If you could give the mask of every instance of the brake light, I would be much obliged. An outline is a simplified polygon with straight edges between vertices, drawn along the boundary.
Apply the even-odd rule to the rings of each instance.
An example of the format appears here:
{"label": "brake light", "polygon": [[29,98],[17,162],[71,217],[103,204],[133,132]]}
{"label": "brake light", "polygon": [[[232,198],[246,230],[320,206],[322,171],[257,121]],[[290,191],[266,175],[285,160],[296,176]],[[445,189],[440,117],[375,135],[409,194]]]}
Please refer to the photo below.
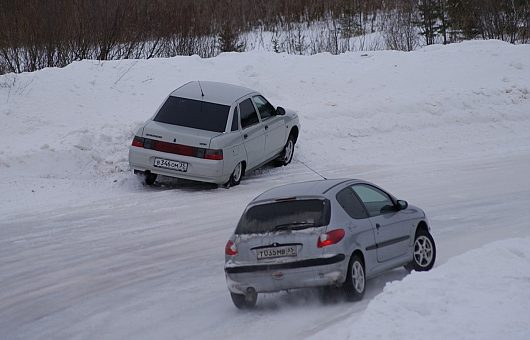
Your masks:
{"label": "brake light", "polygon": [[223,160],[223,149],[209,149],[201,148],[180,144],[172,143],[135,136],[132,143],[133,146],[169,153],[186,156],[199,158],[211,160]]}
{"label": "brake light", "polygon": [[237,248],[235,244],[232,240],[228,240],[228,241],[225,247],[225,254],[231,256],[233,256],[237,254]]}
{"label": "brake light", "polygon": [[135,136],[132,142],[132,146],[139,147],[143,147],[144,145],[144,138],[137,136]]}
{"label": "brake light", "polygon": [[206,149],[204,153],[204,159],[217,160],[223,160],[223,150],[221,149]]}
{"label": "brake light", "polygon": [[345,233],[344,229],[336,229],[320,235],[317,242],[317,247],[320,248],[335,244],[341,241],[345,235]]}

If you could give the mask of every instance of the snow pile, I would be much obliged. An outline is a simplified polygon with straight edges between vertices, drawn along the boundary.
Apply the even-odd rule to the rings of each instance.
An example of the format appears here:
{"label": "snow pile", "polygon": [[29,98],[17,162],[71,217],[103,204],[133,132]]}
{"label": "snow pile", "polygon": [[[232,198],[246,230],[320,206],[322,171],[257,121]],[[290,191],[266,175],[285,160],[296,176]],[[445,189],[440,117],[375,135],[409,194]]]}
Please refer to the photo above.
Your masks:
{"label": "snow pile", "polygon": [[228,82],[260,90],[273,104],[299,110],[302,129],[295,157],[322,171],[331,163],[337,168],[348,166],[400,164],[431,160],[480,158],[491,153],[502,154],[526,152],[530,147],[530,83],[530,45],[515,46],[497,41],[471,41],[447,46],[432,46],[410,53],[387,51],[346,53],[338,56],[327,54],[300,56],[262,52],[226,53],[211,59],[202,59],[196,56],[165,59],[76,62],[62,69],[45,69],[34,73],[0,75],[0,133],[3,137],[0,153],[0,191],[11,193],[0,209],[10,211],[29,201],[34,207],[63,202],[58,192],[70,191],[77,201],[96,200],[103,190],[113,196],[117,190],[136,190],[137,186],[128,183],[128,146],[138,126],[150,116],[169,92],[188,81],[199,79]]}
{"label": "snow pile", "polygon": [[325,339],[402,339],[406,340],[425,339],[522,339],[530,339],[529,311],[530,305],[530,238],[521,238],[495,242],[453,258],[446,263],[427,273],[414,272],[400,281],[388,283],[382,292],[371,301],[362,316],[350,318],[314,337]]}

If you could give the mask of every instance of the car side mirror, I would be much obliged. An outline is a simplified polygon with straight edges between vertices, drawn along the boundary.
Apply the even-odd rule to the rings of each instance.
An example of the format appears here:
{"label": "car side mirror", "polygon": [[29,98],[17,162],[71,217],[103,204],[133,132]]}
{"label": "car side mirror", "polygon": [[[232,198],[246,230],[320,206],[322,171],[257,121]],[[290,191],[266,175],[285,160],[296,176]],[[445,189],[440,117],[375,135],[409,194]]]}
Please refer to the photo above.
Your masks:
{"label": "car side mirror", "polygon": [[408,202],[404,200],[398,200],[397,203],[397,207],[399,211],[402,210],[403,210],[407,209],[408,205]]}
{"label": "car side mirror", "polygon": [[286,113],[285,109],[282,107],[278,106],[276,109],[276,114],[279,115],[285,115]]}

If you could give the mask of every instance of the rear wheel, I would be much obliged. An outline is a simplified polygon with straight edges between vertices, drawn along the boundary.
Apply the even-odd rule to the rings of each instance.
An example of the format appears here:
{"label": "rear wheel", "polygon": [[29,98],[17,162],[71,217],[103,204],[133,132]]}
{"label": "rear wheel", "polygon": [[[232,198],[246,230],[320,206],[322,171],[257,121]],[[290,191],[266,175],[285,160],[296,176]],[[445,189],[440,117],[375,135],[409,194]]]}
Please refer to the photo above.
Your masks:
{"label": "rear wheel", "polygon": [[364,265],[362,260],[359,255],[356,254],[352,256],[348,269],[348,275],[345,283],[344,284],[344,289],[346,297],[349,301],[358,301],[362,299],[364,295],[366,286],[365,271]]}
{"label": "rear wheel", "polygon": [[342,292],[338,290],[336,286],[324,286],[318,288],[318,295],[320,302],[324,304],[335,303],[339,301],[339,299],[343,297]]}
{"label": "rear wheel", "polygon": [[231,298],[235,306],[239,309],[249,309],[253,308],[256,304],[257,300],[257,293],[249,293],[245,295],[241,294],[238,294],[230,292]]}
{"label": "rear wheel", "polygon": [[234,169],[231,175],[229,180],[225,185],[228,189],[230,186],[234,186],[239,185],[244,173],[244,166],[243,162],[239,162]]}
{"label": "rear wheel", "polygon": [[153,185],[157,178],[157,174],[154,174],[149,172],[145,174],[145,183],[148,185]]}

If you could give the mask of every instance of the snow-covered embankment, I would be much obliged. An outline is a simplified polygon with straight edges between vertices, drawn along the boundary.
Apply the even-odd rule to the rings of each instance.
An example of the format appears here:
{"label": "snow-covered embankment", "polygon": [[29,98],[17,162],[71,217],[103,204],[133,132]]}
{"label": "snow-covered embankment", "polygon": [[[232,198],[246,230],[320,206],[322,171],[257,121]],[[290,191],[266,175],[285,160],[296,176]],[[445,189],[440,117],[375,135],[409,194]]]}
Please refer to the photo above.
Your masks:
{"label": "snow-covered embankment", "polygon": [[453,258],[427,273],[414,272],[400,281],[391,282],[386,285],[382,292],[369,303],[363,315],[350,318],[318,334],[313,338],[330,339],[389,339],[402,340],[438,339],[442,340],[453,339],[497,339],[524,340],[530,338],[529,308],[530,304],[530,238],[520,238],[495,242]]}

